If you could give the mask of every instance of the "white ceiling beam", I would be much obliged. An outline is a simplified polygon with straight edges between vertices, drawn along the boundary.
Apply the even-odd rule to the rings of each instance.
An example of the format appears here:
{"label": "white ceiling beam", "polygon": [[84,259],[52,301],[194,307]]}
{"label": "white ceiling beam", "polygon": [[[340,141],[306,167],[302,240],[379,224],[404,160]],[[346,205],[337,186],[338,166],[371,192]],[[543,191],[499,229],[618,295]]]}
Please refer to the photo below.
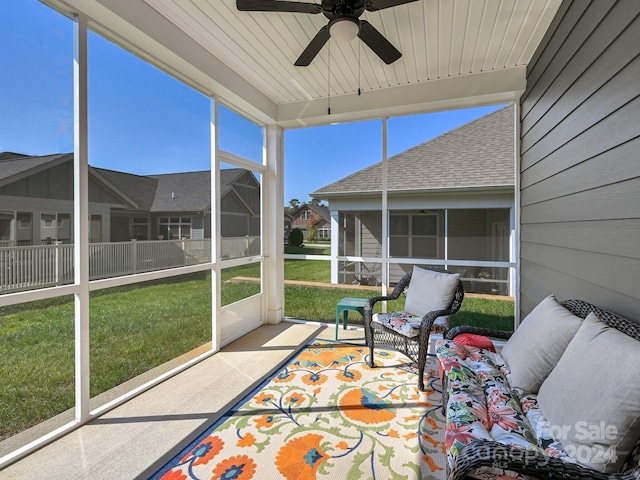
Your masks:
{"label": "white ceiling beam", "polygon": [[328,102],[326,98],[280,105],[278,109],[277,123],[284,128],[293,128],[363,120],[388,116],[397,116],[463,108],[516,101],[524,91],[526,86],[526,66],[466,75],[364,92],[360,96],[353,94],[331,97],[331,114],[328,116]]}

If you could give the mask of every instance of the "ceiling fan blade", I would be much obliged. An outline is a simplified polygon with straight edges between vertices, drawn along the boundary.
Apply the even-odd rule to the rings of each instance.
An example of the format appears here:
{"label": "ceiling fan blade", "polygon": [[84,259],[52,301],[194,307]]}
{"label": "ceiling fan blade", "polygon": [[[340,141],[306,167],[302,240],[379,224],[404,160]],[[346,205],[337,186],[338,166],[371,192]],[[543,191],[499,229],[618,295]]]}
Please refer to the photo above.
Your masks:
{"label": "ceiling fan blade", "polygon": [[322,7],[318,4],[291,1],[271,0],[236,0],[236,6],[239,11],[262,11],[283,12],[304,13],[317,14],[322,12]]}
{"label": "ceiling fan blade", "polygon": [[372,12],[404,4],[413,2],[418,0],[365,0],[365,9]]}
{"label": "ceiling fan blade", "polygon": [[329,39],[330,37],[329,27],[325,24],[311,41],[294,64],[296,66],[308,66]]}
{"label": "ceiling fan blade", "polygon": [[396,49],[375,27],[365,20],[360,20],[360,30],[358,36],[363,42],[387,64],[391,64],[397,60],[402,56],[401,52]]}

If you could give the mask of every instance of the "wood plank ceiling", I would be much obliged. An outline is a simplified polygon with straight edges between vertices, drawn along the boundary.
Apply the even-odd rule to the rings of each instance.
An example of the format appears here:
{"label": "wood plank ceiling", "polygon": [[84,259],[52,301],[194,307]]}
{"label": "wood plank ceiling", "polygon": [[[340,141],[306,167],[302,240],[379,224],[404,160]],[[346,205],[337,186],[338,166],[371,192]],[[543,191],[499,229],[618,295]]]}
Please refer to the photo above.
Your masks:
{"label": "wood plank ceiling", "polygon": [[144,0],[147,4],[156,10],[278,105],[354,93],[360,88],[364,92],[527,65],[550,24],[562,0],[422,0],[375,12],[365,12],[361,18],[371,22],[403,55],[401,59],[387,66],[365,45],[357,39],[345,44],[331,39],[308,67],[295,67],[294,62],[320,28],[328,22],[322,14],[238,12],[234,0]]}

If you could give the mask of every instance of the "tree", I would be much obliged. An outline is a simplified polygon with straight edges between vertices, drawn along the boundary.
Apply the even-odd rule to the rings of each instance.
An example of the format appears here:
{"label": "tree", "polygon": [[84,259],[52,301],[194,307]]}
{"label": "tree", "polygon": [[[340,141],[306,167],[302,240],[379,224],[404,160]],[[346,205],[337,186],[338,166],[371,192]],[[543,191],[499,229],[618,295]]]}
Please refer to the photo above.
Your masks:
{"label": "tree", "polygon": [[300,206],[300,201],[296,198],[292,198],[294,199],[289,200],[289,206],[285,206],[284,209],[286,213],[291,214]]}
{"label": "tree", "polygon": [[322,200],[320,200],[316,198],[312,198],[309,203],[310,205],[319,206],[325,206],[323,205],[322,204]]}
{"label": "tree", "polygon": [[306,225],[308,236],[309,241],[315,241],[316,233],[316,225],[320,218],[320,217],[317,213],[313,212],[311,212],[310,218],[307,220]]}
{"label": "tree", "polygon": [[302,245],[304,239],[302,230],[299,228],[295,228],[291,231],[290,236],[289,244],[293,246],[298,247]]}

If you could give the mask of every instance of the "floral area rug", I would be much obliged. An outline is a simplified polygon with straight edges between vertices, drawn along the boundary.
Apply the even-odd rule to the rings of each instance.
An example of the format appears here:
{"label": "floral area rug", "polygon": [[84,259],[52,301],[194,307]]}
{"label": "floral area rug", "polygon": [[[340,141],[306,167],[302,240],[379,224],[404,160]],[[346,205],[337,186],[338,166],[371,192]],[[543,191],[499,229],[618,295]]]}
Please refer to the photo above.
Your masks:
{"label": "floral area rug", "polygon": [[429,356],[426,371],[429,376],[427,392],[419,392],[417,388],[417,372],[403,355],[389,350],[375,350],[376,368],[367,367],[368,349],[362,346],[316,339],[301,351],[280,370],[240,402],[151,478],[155,480],[218,479],[281,479],[294,480],[317,479],[408,479],[441,480],[445,478],[444,423],[441,411],[441,393],[435,358]]}

